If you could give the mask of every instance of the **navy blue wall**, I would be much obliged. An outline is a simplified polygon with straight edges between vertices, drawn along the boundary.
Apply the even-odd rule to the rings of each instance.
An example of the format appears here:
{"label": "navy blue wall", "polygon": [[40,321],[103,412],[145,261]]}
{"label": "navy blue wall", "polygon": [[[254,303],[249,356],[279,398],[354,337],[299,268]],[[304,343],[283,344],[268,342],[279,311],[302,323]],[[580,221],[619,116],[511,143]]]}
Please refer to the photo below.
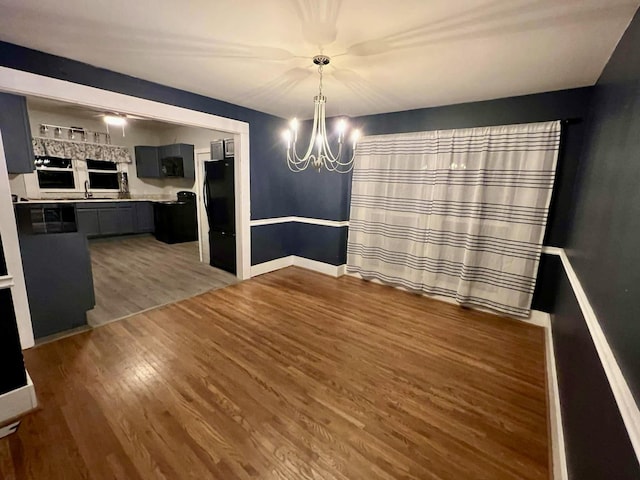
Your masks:
{"label": "navy blue wall", "polygon": [[635,17],[613,54],[595,88],[582,163],[578,183],[575,220],[568,243],[570,260],[592,305],[625,376],[635,396],[636,401],[640,400],[640,277],[640,159],[640,12]]}
{"label": "navy blue wall", "polygon": [[[569,476],[570,480],[640,479],[640,469],[614,397],[573,290],[562,267],[558,265],[556,305],[552,317],[554,346]],[[549,260],[559,263],[560,259],[556,257]]]}
{"label": "navy blue wall", "polygon": [[256,226],[252,228],[252,265],[258,264],[291,255],[295,255],[334,265],[342,265],[346,263],[346,253],[342,247],[346,243],[348,227],[327,227],[296,222],[286,222],[272,225]]}
{"label": "navy blue wall", "polygon": [[294,244],[295,224],[291,222],[282,223],[252,227],[251,232],[252,236],[251,255],[251,264],[255,265],[272,260],[288,256],[293,254]]}
{"label": "navy blue wall", "polygon": [[[582,161],[576,184],[575,218],[569,231],[567,254],[602,328],[625,378],[638,402],[640,398],[640,250],[640,75],[640,12],[635,17],[614,52],[595,87],[586,132]],[[640,478],[638,461],[629,445],[629,440],[583,319],[565,285],[560,290],[553,324],[559,371],[559,381],[572,479]]]}

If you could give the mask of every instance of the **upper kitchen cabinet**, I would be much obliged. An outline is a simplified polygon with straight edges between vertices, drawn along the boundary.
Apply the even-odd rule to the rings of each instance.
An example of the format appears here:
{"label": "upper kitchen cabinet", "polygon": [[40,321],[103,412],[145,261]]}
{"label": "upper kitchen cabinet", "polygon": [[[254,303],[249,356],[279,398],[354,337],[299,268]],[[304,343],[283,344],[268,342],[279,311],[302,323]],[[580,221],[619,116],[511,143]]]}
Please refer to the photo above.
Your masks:
{"label": "upper kitchen cabinet", "polygon": [[162,160],[169,159],[182,159],[183,173],[184,178],[195,179],[194,149],[194,145],[181,143],[177,144],[172,144],[158,147],[159,151],[159,158],[162,165]]}
{"label": "upper kitchen cabinet", "polygon": [[179,144],[179,150],[180,154],[179,156],[183,158],[184,178],[191,179],[195,180],[195,164],[194,149],[194,145],[186,144]]}
{"label": "upper kitchen cabinet", "polygon": [[135,146],[135,156],[137,175],[140,178],[161,178],[160,171],[159,152],[158,147],[152,146]]}
{"label": "upper kitchen cabinet", "polygon": [[34,157],[26,99],[25,97],[4,93],[0,93],[0,126],[8,171],[9,174],[28,173],[33,172],[35,168],[34,161]]}
{"label": "upper kitchen cabinet", "polygon": [[137,171],[138,178],[159,178],[178,177],[182,178],[195,179],[194,146],[189,144],[172,144],[158,147],[148,146],[136,146],[135,151]]}

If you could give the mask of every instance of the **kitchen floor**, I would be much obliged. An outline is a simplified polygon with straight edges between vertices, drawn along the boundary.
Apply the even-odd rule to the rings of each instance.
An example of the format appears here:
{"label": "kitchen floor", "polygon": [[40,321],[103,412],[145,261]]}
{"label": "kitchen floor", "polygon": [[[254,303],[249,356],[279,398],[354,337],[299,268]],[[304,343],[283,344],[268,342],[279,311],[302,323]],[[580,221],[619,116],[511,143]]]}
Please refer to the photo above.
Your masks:
{"label": "kitchen floor", "polygon": [[148,309],[187,298],[211,290],[231,285],[237,281],[234,275],[199,262],[198,242],[167,244],[159,241],[149,235],[90,240],[89,245],[91,257],[96,304],[95,308],[87,312],[88,323],[93,326],[104,324]]}

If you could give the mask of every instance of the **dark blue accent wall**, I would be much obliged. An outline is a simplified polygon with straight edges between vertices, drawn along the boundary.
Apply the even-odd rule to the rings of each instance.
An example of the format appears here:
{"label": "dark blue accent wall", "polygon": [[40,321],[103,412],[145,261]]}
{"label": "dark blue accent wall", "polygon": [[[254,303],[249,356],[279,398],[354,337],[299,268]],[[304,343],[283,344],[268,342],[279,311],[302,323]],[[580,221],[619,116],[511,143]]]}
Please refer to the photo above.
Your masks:
{"label": "dark blue accent wall", "polygon": [[[559,265],[557,280],[557,294],[555,310],[552,316],[553,336],[568,471],[570,480],[590,480],[635,479],[640,478],[640,469],[617,405],[580,308],[564,270]],[[560,263],[556,256],[554,261]]]}
{"label": "dark blue accent wall", "polygon": [[[624,376],[638,404],[640,400],[640,242],[640,12],[636,14],[610,59],[594,89],[576,191],[575,216],[569,232],[567,251],[570,261],[591,304]],[[607,423],[615,413],[615,406],[600,400],[604,394],[586,397],[598,406],[598,411],[586,411],[583,405],[585,399],[577,393],[564,405],[567,409],[579,411],[575,424],[568,425],[570,436],[574,429],[580,433],[579,421],[589,424],[603,415]],[[601,449],[592,448],[585,450],[585,455],[606,455],[611,458],[612,471],[617,471],[617,463],[631,462],[632,451],[618,446],[626,440],[626,431],[609,429]],[[567,355],[566,361],[561,367],[561,390],[577,390],[575,383],[565,383],[575,376],[596,376],[601,375],[594,364],[585,365],[583,357]],[[577,330],[566,331],[559,355],[580,340],[581,332]],[[561,295],[557,301],[558,314],[566,311],[571,300]],[[608,478],[602,469],[600,476],[586,472],[584,476],[576,475],[572,478]],[[580,444],[578,440],[568,445],[570,454],[579,449]],[[634,476],[620,476],[616,478],[640,478],[637,468]],[[595,433],[583,432],[587,436]]]}
{"label": "dark blue accent wall", "polygon": [[255,265],[288,256],[293,254],[294,244],[295,224],[292,222],[286,222],[252,227],[251,232],[252,237],[251,248],[251,264]]}
{"label": "dark blue accent wall", "polygon": [[341,246],[346,245],[348,228],[346,227],[330,227],[301,223],[295,223],[295,247],[292,254],[329,264],[336,265],[342,265],[346,263],[346,251]]}
{"label": "dark blue accent wall", "polygon": [[346,263],[346,252],[341,248],[346,242],[348,227],[331,227],[295,222],[288,222],[276,224],[252,227],[252,265],[254,265],[292,255],[296,255],[302,257],[333,265],[342,265]]}

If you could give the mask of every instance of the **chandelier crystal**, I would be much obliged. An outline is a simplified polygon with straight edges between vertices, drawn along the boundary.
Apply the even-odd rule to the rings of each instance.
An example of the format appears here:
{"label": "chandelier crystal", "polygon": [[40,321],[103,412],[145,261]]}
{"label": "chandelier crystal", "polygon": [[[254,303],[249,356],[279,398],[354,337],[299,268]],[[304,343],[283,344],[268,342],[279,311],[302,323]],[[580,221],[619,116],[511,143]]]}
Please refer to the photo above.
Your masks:
{"label": "chandelier crystal", "polygon": [[349,173],[353,167],[357,143],[360,136],[359,130],[354,130],[351,135],[352,148],[351,157],[344,162],[342,158],[345,148],[345,135],[347,128],[347,123],[344,119],[340,119],[337,124],[338,144],[338,150],[336,156],[332,152],[328,142],[325,113],[326,98],[322,91],[322,81],[323,67],[329,64],[330,57],[322,55],[316,55],[313,59],[314,64],[318,65],[319,79],[319,93],[314,98],[314,115],[313,126],[310,141],[306,152],[303,156],[299,156],[296,149],[299,123],[295,117],[290,123],[290,129],[285,131],[283,135],[287,145],[287,162],[289,169],[295,172],[303,171],[310,165],[320,171],[322,167],[339,173]]}

